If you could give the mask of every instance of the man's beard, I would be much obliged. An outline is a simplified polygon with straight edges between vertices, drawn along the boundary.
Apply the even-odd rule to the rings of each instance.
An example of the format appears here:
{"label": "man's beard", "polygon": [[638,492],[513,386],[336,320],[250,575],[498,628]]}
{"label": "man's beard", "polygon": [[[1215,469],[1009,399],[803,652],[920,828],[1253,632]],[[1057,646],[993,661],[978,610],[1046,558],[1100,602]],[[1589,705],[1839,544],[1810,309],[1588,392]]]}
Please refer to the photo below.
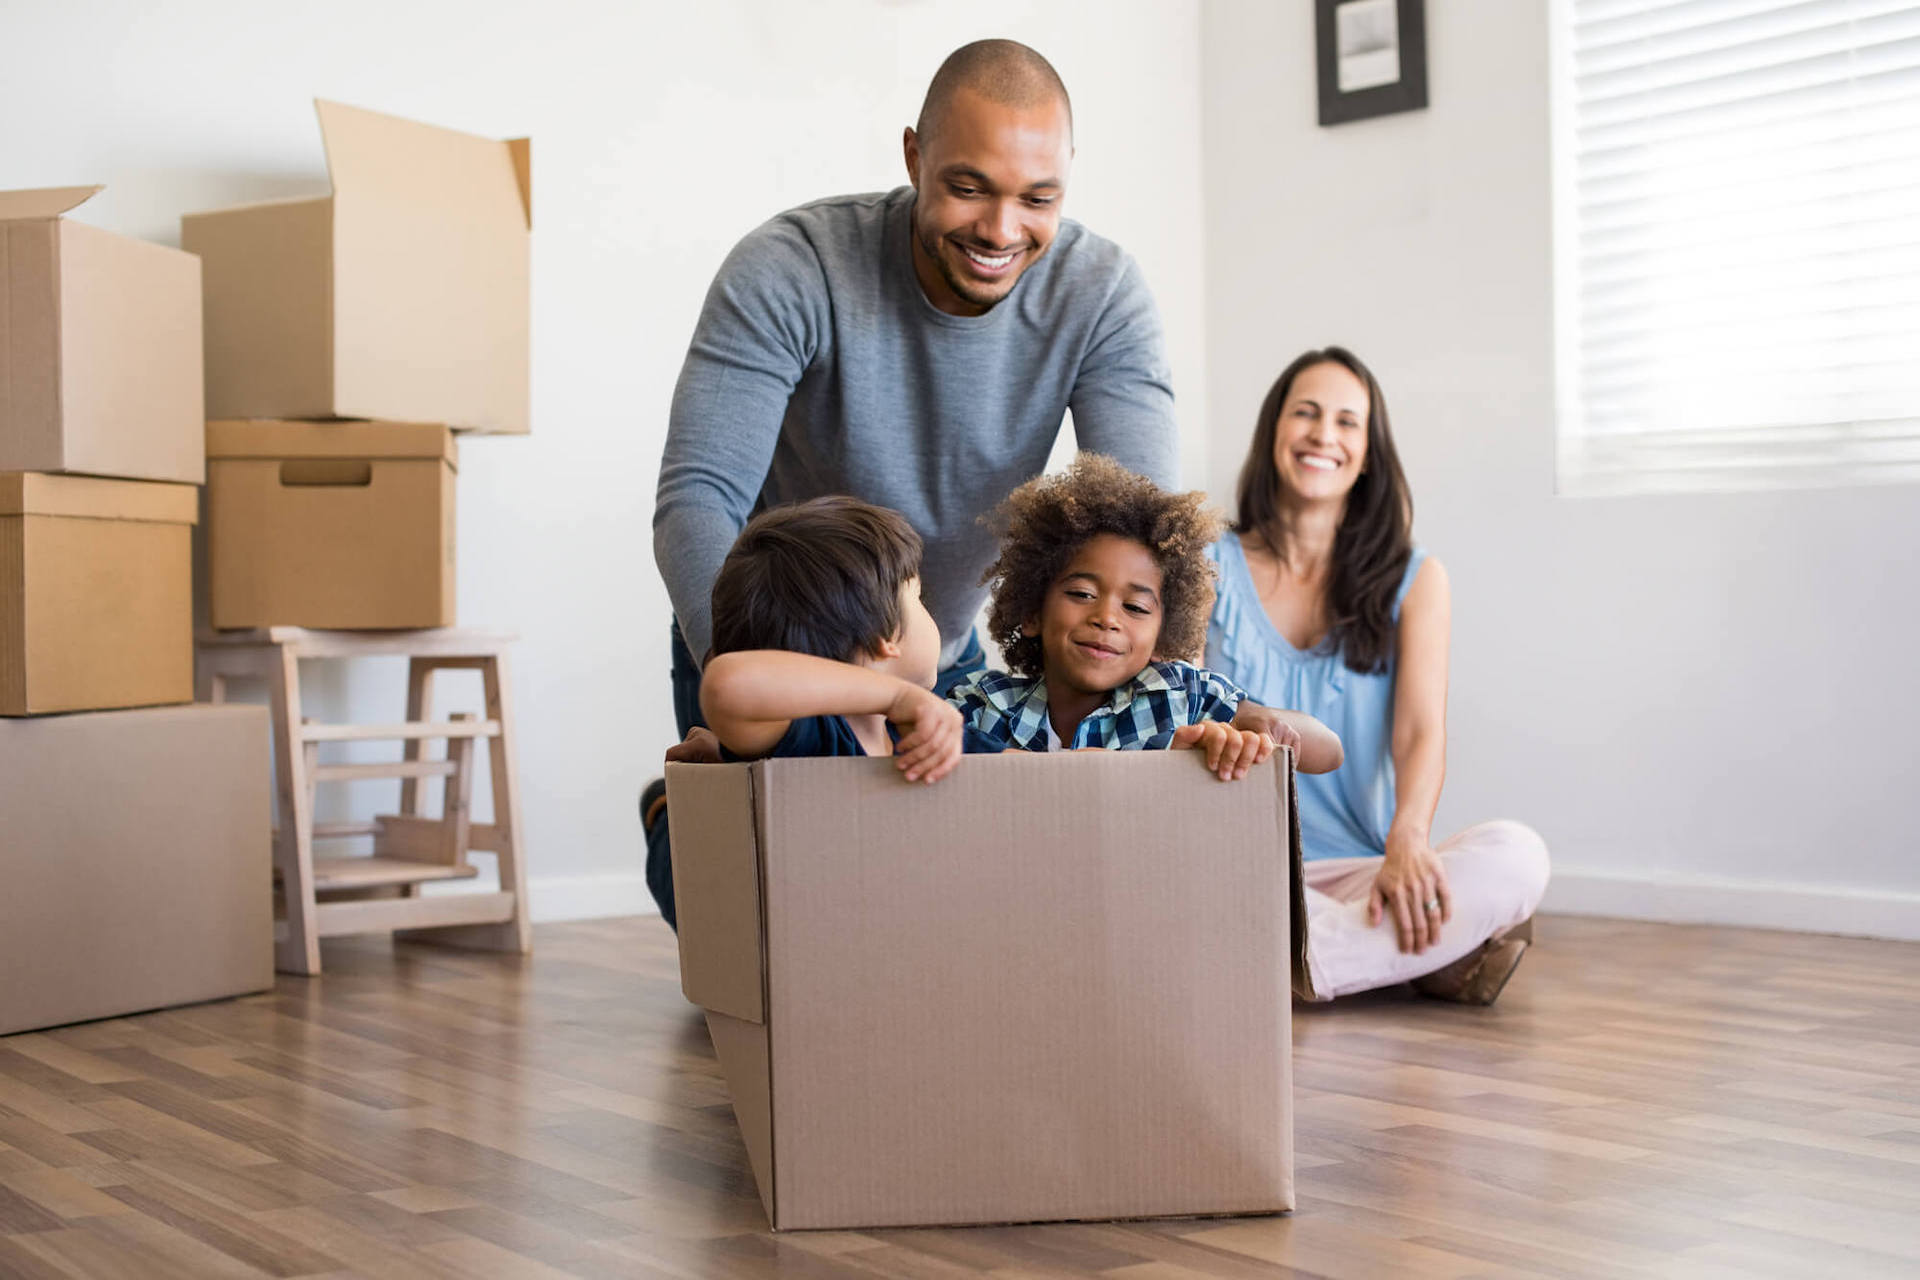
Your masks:
{"label": "man's beard", "polygon": [[979,287],[976,283],[961,276],[949,259],[941,250],[945,239],[921,228],[916,217],[915,230],[921,246],[953,293],[964,301],[985,311],[991,309],[1010,295],[1012,283],[1017,283],[1018,276],[1008,285],[1005,292],[984,296],[976,292]]}

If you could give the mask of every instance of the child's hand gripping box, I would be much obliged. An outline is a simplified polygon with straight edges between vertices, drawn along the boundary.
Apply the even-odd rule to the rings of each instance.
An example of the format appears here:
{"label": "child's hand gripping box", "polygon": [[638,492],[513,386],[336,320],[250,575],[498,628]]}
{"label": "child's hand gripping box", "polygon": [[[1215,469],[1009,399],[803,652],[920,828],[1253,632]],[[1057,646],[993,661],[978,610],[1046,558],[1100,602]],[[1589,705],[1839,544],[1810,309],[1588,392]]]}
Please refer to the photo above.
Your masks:
{"label": "child's hand gripping box", "polygon": [[748,764],[667,766],[684,993],[704,1009],[769,1219],[777,1230],[1285,1212],[1293,1207],[1289,973],[1305,983],[1304,926],[1291,754],[1283,751],[1238,783],[1220,783],[1184,751],[975,756],[935,787],[904,784],[889,760],[783,759]]}

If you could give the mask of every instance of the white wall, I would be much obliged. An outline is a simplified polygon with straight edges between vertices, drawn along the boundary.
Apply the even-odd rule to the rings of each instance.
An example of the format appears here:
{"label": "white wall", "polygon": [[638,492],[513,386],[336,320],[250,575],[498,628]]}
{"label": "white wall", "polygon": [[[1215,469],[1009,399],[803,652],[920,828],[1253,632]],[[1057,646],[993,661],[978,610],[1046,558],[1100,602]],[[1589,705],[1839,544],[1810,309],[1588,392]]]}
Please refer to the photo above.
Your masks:
{"label": "white wall", "polygon": [[[1142,0],[971,5],[951,0],[735,0],[690,4],[381,2],[273,5],[226,0],[180,5],[82,1],[8,8],[0,41],[0,189],[106,182],[109,188],[75,216],[112,229],[176,244],[179,214],[259,198],[325,191],[325,167],[310,100],[318,95],[479,133],[534,138],[534,433],[527,439],[471,440],[462,445],[459,584],[462,621],[519,630],[520,763],[538,916],[646,910],[634,799],[673,737],[667,678],[667,600],[650,557],[652,501],[671,388],[709,278],[734,240],[773,213],[809,198],[903,183],[899,141],[939,60],[963,42],[993,34],[1025,39],[1055,61],[1075,100],[1079,151],[1066,212],[1133,250],[1159,297],[1170,339],[1188,475],[1205,473],[1198,18],[1195,4]],[[398,667],[372,662],[316,679],[319,715],[390,719],[404,707]],[[346,807],[370,814],[392,797],[369,783]]]}
{"label": "white wall", "polygon": [[1293,354],[1332,341],[1352,346],[1381,376],[1416,499],[1416,538],[1447,561],[1455,591],[1449,777],[1437,829],[1506,814],[1540,828],[1556,858],[1550,908],[1920,936],[1920,856],[1906,799],[1920,774],[1920,670],[1907,651],[1920,626],[1920,494],[1913,485],[1786,493],[1563,500],[1554,496],[1547,10],[1540,0],[1428,4],[1430,109],[1327,129],[1316,125],[1311,5],[1208,1],[1202,15],[1210,482],[1227,499],[1265,388]]}

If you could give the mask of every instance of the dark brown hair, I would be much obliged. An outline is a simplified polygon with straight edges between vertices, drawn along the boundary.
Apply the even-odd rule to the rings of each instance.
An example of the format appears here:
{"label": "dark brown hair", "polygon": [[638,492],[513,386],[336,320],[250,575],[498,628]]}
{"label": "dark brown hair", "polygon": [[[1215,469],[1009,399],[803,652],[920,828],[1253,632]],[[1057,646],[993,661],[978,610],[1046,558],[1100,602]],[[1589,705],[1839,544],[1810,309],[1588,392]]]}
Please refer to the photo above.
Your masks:
{"label": "dark brown hair", "polygon": [[900,588],[920,573],[922,539],[900,513],[844,496],[830,496],[766,510],[749,521],[729,552],[715,580],[711,599],[714,655],[741,650],[780,649],[843,661],[876,654],[879,644],[902,630]]}
{"label": "dark brown hair", "polygon": [[1349,669],[1368,674],[1384,670],[1394,650],[1394,601],[1411,555],[1412,498],[1393,441],[1384,396],[1372,372],[1350,350],[1334,346],[1305,352],[1286,367],[1265,397],[1238,484],[1235,533],[1255,533],[1277,557],[1282,554],[1279,516],[1283,483],[1273,462],[1279,417],[1295,378],[1307,368],[1334,362],[1355,374],[1368,393],[1367,452],[1364,468],[1347,497],[1345,510],[1335,538],[1326,602],[1330,628],[1323,647],[1341,653]]}
{"label": "dark brown hair", "polygon": [[1028,675],[1042,674],[1041,638],[1022,634],[1022,627],[1039,617],[1047,594],[1084,543],[1100,534],[1113,534],[1145,545],[1163,574],[1161,627],[1155,648],[1155,657],[1193,660],[1202,655],[1214,594],[1215,572],[1204,551],[1219,535],[1221,520],[1206,507],[1203,492],[1170,493],[1104,455],[1082,452],[1065,474],[1038,477],[1019,488],[987,518],[1001,540],[999,557],[984,577],[994,593],[987,626],[1012,672]]}

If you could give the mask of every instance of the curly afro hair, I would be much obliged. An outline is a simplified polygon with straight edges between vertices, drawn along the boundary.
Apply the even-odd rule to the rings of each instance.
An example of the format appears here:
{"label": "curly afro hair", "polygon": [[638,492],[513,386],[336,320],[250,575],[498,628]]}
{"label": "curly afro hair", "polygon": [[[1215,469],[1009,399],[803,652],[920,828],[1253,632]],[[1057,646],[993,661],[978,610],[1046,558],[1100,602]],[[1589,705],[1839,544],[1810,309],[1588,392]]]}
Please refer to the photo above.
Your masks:
{"label": "curly afro hair", "polygon": [[1017,489],[985,519],[1000,538],[999,556],[982,579],[993,591],[988,629],[1013,673],[1034,676],[1042,674],[1041,638],[1022,634],[1022,628],[1040,616],[1046,595],[1082,546],[1096,535],[1111,534],[1139,542],[1149,550],[1163,574],[1161,628],[1155,650],[1156,659],[1196,660],[1203,654],[1216,574],[1204,551],[1219,535],[1223,520],[1206,506],[1204,492],[1170,493],[1106,456],[1082,452],[1065,474],[1038,477]]}

